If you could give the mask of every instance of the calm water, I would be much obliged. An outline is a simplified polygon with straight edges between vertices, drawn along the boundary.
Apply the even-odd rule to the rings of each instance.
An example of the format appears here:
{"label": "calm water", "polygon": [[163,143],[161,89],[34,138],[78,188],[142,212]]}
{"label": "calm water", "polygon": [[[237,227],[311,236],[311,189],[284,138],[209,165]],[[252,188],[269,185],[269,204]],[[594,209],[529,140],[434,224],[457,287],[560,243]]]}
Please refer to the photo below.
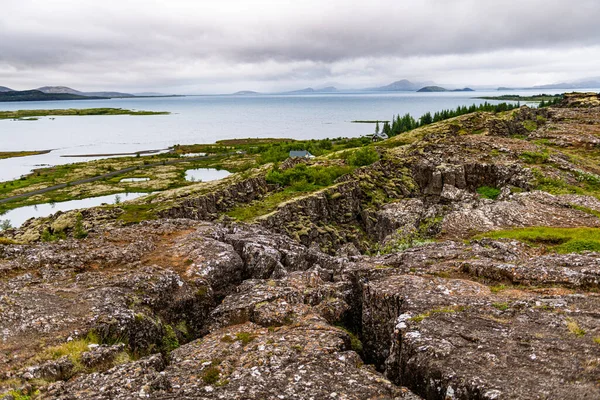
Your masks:
{"label": "calm water", "polygon": [[0,215],[0,222],[6,220],[10,221],[12,227],[19,227],[27,220],[33,217],[37,218],[42,217],[46,217],[59,211],[63,212],[73,210],[98,206],[104,203],[109,204],[114,204],[148,195],[148,193],[121,193],[84,199],[61,202],[43,204],[18,208],[9,211]]}
{"label": "calm water", "polygon": [[[42,150],[53,149],[49,154],[28,157],[0,160],[0,181],[15,179],[41,166],[62,164],[91,160],[95,157],[80,158],[64,157],[60,155],[121,153],[164,148],[177,144],[212,143],[220,139],[256,137],[283,137],[299,139],[365,135],[374,131],[371,124],[352,124],[351,120],[390,120],[394,114],[410,113],[417,118],[425,112],[484,102],[472,98],[476,96],[508,94],[534,94],[540,91],[518,91],[504,92],[493,92],[405,93],[355,93],[300,95],[216,96],[196,96],[173,98],[147,98],[74,101],[30,102],[0,103],[0,110],[68,108],[117,107],[140,110],[169,111],[172,115],[148,116],[82,116],[43,118],[37,121],[0,120],[0,151]],[[563,91],[546,91],[548,93],[559,93]]]}
{"label": "calm water", "polygon": [[187,181],[200,182],[205,182],[223,179],[232,174],[228,171],[224,170],[219,170],[212,168],[200,168],[198,169],[191,169],[186,171],[185,178]]}

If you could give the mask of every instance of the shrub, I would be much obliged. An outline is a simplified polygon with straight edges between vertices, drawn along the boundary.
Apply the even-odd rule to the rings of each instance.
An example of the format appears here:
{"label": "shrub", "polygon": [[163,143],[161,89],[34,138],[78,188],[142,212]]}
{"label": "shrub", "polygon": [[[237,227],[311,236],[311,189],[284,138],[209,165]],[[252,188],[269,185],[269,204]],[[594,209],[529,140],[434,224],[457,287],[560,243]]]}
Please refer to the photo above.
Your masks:
{"label": "shrub", "polygon": [[380,157],[376,150],[371,147],[363,147],[350,155],[347,160],[350,165],[357,167],[365,166],[370,165],[379,160]]}
{"label": "shrub", "polygon": [[477,189],[477,193],[481,195],[482,197],[494,200],[497,199],[501,192],[500,189],[488,186],[482,186]]}

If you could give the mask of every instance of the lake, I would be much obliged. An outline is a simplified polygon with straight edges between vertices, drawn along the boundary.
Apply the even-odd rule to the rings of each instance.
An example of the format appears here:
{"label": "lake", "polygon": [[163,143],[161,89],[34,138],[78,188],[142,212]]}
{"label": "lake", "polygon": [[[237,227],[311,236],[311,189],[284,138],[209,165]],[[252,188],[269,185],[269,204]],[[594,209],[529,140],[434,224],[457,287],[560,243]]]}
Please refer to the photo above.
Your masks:
{"label": "lake", "polygon": [[[221,139],[259,137],[306,139],[313,138],[354,137],[374,132],[373,124],[352,124],[352,120],[390,120],[393,115],[408,113],[418,117],[427,112],[484,102],[472,97],[508,94],[532,95],[540,91],[523,90],[508,92],[494,91],[427,93],[403,92],[384,93],[373,92],[297,95],[228,95],[96,100],[0,103],[0,110],[78,108],[111,107],[156,111],[169,111],[172,115],[140,116],[93,116],[45,117],[35,121],[0,120],[0,151],[44,150],[53,149],[49,154],[0,160],[0,181],[16,179],[37,167],[86,161],[104,157],[60,157],[67,155],[122,153],[166,148],[175,144],[211,143]],[[546,93],[561,93],[565,90],[545,90]]]}
{"label": "lake", "polygon": [[59,211],[65,212],[71,210],[94,207],[103,204],[116,204],[148,195],[150,193],[135,193],[123,193],[94,197],[84,199],[42,204],[22,207],[14,209],[0,215],[0,222],[8,220],[13,227],[19,227],[27,220],[33,217],[37,218],[49,216]]}

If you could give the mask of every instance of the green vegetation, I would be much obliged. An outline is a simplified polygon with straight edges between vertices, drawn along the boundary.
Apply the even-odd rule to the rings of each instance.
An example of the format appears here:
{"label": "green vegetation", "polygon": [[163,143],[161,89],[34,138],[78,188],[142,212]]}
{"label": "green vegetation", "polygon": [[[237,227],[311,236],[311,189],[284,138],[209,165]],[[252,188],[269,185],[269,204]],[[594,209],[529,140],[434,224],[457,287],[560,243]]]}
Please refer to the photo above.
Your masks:
{"label": "green vegetation", "polygon": [[5,159],[10,158],[21,157],[37,155],[46,154],[50,152],[50,150],[46,150],[42,151],[27,151],[5,152],[0,152],[0,159]]}
{"label": "green vegetation", "polygon": [[357,335],[343,325],[337,325],[335,326],[347,333],[350,338],[350,342],[351,348],[354,351],[359,354],[362,354],[363,348],[363,346],[362,342]]}
{"label": "green vegetation", "polygon": [[282,190],[267,195],[261,199],[249,204],[241,205],[230,210],[226,214],[231,217],[243,221],[248,221],[260,216],[265,215],[277,209],[280,204],[293,198],[325,188],[333,185],[336,179],[353,171],[354,167],[336,165],[328,166],[308,166],[305,164],[299,164],[294,167],[281,171],[277,165],[265,176],[268,183],[278,185]]}
{"label": "green vegetation", "polygon": [[538,127],[536,121],[529,120],[525,120],[524,122],[523,120],[523,126],[528,132],[532,132],[536,130]]}
{"label": "green vegetation", "polygon": [[507,310],[509,308],[509,304],[505,302],[500,303],[496,302],[497,303],[493,303],[492,306],[497,309],[503,311]]}
{"label": "green vegetation", "polygon": [[218,368],[214,366],[210,366],[203,371],[202,375],[202,379],[204,383],[209,385],[214,384],[218,382],[220,376],[220,372]]}
{"label": "green vegetation", "polygon": [[434,113],[433,115],[429,112],[424,114],[416,121],[409,113],[401,117],[400,115],[392,117],[392,124],[384,123],[382,131],[391,137],[420,127],[459,116],[480,111],[485,112],[493,112],[495,113],[508,111],[519,107],[519,105],[504,103],[495,105],[486,102],[480,105],[460,106],[453,110],[444,110]]}
{"label": "green vegetation", "polygon": [[476,236],[479,238],[488,237],[486,238],[498,239],[502,238],[518,240],[534,246],[544,245],[553,251],[560,253],[577,253],[585,251],[600,251],[600,228],[586,228],[588,227],[572,228],[533,227],[508,230],[494,231]]}
{"label": "green vegetation", "polygon": [[162,343],[161,350],[168,352],[172,351],[180,346],[177,336],[174,330],[171,325],[164,325],[164,334],[162,339]]}
{"label": "green vegetation", "polygon": [[497,188],[488,186],[482,186],[478,188],[477,189],[477,193],[481,195],[484,198],[495,200],[497,199],[501,192],[501,190]]}
{"label": "green vegetation", "polygon": [[548,162],[549,158],[549,154],[547,151],[541,152],[536,152],[526,151],[521,153],[519,157],[529,164],[543,164]]}
{"label": "green vegetation", "polygon": [[236,340],[240,341],[244,346],[248,344],[253,341],[256,337],[256,335],[254,335],[248,332],[240,332],[236,334]]}
{"label": "green vegetation", "polygon": [[19,243],[11,239],[3,237],[0,237],[0,245],[6,245],[17,244]]}
{"label": "green vegetation", "polygon": [[87,237],[88,236],[88,232],[84,229],[83,224],[83,218],[81,213],[78,213],[76,219],[76,224],[75,224],[73,236],[78,239],[82,239]]}
{"label": "green vegetation", "polygon": [[376,150],[371,147],[364,147],[355,151],[347,158],[347,162],[352,166],[358,167],[370,165],[379,160],[380,157]]}
{"label": "green vegetation", "polygon": [[529,96],[511,95],[491,96],[477,97],[480,99],[491,100],[529,102],[540,102],[540,107],[551,105],[557,104],[561,102],[563,98],[562,94],[553,95],[549,94],[539,94],[537,95]]}
{"label": "green vegetation", "polygon": [[88,109],[51,109],[27,110],[5,111],[0,111],[0,119],[18,119],[31,117],[54,116],[80,116],[103,115],[163,115],[170,114],[169,112],[139,111],[117,108],[92,108]]}
{"label": "green vegetation", "polygon": [[331,166],[308,166],[305,164],[299,164],[294,167],[284,170],[280,170],[276,165],[266,176],[266,181],[271,184],[277,184],[283,187],[292,186],[299,188],[305,187],[309,189],[329,186],[333,184],[335,180],[341,176],[352,172],[353,167],[335,165]]}
{"label": "green vegetation", "polygon": [[570,318],[568,319],[567,320],[567,327],[569,331],[570,332],[575,335],[579,337],[581,337],[585,335],[586,334],[585,330],[580,327],[576,321]]}
{"label": "green vegetation", "polygon": [[464,306],[452,306],[450,307],[443,307],[435,309],[430,310],[424,313],[418,315],[414,317],[410,318],[410,321],[418,322],[422,322],[426,318],[430,317],[436,314],[440,314],[445,313],[450,314],[466,310]]}

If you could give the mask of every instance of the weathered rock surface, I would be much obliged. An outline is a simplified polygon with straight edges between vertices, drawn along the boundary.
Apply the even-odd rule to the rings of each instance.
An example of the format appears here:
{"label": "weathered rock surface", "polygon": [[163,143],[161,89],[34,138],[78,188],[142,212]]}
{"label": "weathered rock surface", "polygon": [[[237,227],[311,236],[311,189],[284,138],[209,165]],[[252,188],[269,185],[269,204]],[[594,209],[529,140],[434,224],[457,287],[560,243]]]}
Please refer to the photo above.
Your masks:
{"label": "weathered rock surface", "polygon": [[[461,399],[600,399],[600,253],[588,251],[558,255],[544,246],[532,247],[514,240],[490,240],[472,234],[495,230],[534,226],[599,228],[598,172],[593,149],[583,157],[600,136],[600,114],[596,95],[566,96],[563,107],[539,110],[524,108],[503,116],[478,113],[423,128],[419,139],[402,145],[390,140],[380,161],[339,179],[334,186],[293,200],[249,225],[216,218],[234,205],[259,199],[271,189],[262,178],[232,179],[229,185],[214,185],[214,190],[187,194],[180,190],[161,194],[163,200],[172,195],[177,201],[162,209],[164,219],[125,226],[115,220],[122,210],[83,213],[89,237],[40,244],[38,235],[48,227],[71,233],[74,214],[62,214],[45,221],[33,221],[10,235],[31,244],[0,245],[0,390],[46,399]],[[493,189],[493,199],[480,195],[482,185]],[[540,140],[547,140],[563,150],[542,148]],[[559,188],[552,194],[535,189]]]}

